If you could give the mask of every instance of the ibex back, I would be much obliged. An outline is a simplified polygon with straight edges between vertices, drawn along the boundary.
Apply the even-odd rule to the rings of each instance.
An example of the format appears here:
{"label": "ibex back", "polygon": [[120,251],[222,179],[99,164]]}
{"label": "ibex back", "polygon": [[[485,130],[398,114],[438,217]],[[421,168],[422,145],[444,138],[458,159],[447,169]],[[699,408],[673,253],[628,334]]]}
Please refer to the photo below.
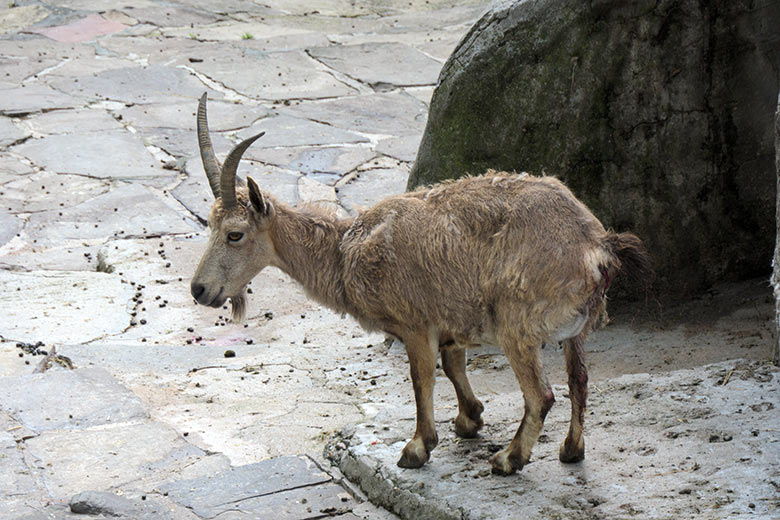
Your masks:
{"label": "ibex back", "polygon": [[334,310],[351,314],[368,330],[382,330],[399,338],[406,345],[417,408],[416,432],[403,450],[398,466],[413,468],[423,466],[437,442],[433,411],[434,372],[439,351],[444,371],[456,389],[459,411],[453,427],[461,437],[475,437],[482,424],[483,405],[474,395],[465,372],[465,347],[483,343],[501,345],[518,380],[525,399],[524,418],[511,444],[491,458],[493,472],[508,475],[526,465],[554,396],[541,371],[540,348],[545,342],[562,342],[568,371],[572,412],[569,432],[560,449],[560,459],[567,463],[584,459],[582,427],[587,390],[587,373],[583,357],[583,341],[605,318],[605,293],[621,266],[633,268],[640,276],[648,273],[647,257],[640,241],[632,234],[607,232],[595,216],[557,179],[494,171],[387,198],[354,218],[340,218],[315,208],[291,208],[263,192],[251,178],[236,191],[236,170],[241,154],[259,135],[238,144],[220,167],[208,138],[205,93],[198,110],[198,135],[204,167],[216,199],[208,218],[212,236],[190,286],[197,302],[217,307],[231,297],[235,319],[243,318],[245,285],[267,265],[278,267],[300,283],[311,297]]}

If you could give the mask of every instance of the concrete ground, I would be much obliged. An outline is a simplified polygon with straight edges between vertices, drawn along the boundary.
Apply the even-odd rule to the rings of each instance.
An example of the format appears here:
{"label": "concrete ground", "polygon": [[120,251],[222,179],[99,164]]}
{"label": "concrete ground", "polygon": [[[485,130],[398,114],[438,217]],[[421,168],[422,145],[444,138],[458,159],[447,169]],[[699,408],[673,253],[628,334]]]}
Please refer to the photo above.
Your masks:
{"label": "concrete ground", "polygon": [[[0,518],[80,518],[78,511],[129,518],[408,518],[775,518],[778,514],[780,443],[778,372],[769,365],[773,301],[765,279],[720,287],[696,301],[662,309],[656,304],[612,309],[613,323],[588,343],[591,388],[585,463],[563,466],[555,455],[569,416],[562,357],[555,346],[545,347],[544,360],[557,400],[531,462],[519,475],[503,478],[489,475],[488,456],[509,440],[520,419],[522,398],[500,350],[486,346],[468,354],[472,386],[486,405],[486,426],[478,440],[460,441],[450,432],[457,401],[442,373],[436,396],[441,444],[422,470],[400,470],[394,463],[414,427],[412,394],[403,348],[310,301],[292,280],[270,268],[253,281],[246,324],[230,324],[227,310],[194,306],[187,286],[209,234],[203,224],[212,199],[197,154],[193,123],[198,96],[208,90],[211,135],[218,155],[249,133],[267,132],[247,153],[241,169],[288,203],[317,202],[348,212],[402,190],[424,127],[428,103],[442,62],[488,4],[474,1],[190,1],[128,0],[123,2],[70,0],[53,3],[20,0],[0,9],[0,391]],[[72,370],[56,362],[44,373],[32,373],[53,349],[76,367]]]}

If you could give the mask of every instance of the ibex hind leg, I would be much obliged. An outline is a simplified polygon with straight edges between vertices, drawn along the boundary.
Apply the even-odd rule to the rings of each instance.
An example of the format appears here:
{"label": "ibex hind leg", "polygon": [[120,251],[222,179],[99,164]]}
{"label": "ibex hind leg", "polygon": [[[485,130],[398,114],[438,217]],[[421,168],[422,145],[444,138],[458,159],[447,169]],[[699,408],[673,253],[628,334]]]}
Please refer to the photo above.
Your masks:
{"label": "ibex hind leg", "polygon": [[424,334],[406,334],[401,336],[405,344],[410,366],[410,373],[413,385],[416,405],[416,430],[413,437],[404,448],[397,465],[404,468],[419,468],[429,460],[431,450],[438,444],[438,438],[435,429],[433,406],[433,392],[435,377],[435,370],[438,351],[438,340],[434,343]]}
{"label": "ibex hind leg", "polygon": [[578,462],[584,460],[584,440],[583,431],[584,413],[586,408],[588,375],[585,363],[583,345],[588,333],[584,331],[575,337],[567,339],[563,342],[563,346],[568,376],[568,382],[571,405],[571,418],[569,432],[559,451],[559,458],[562,462],[569,463]]}
{"label": "ibex hind leg", "polygon": [[458,401],[458,414],[455,420],[455,433],[462,438],[472,438],[477,436],[478,430],[484,425],[481,416],[485,406],[475,397],[466,374],[466,351],[464,347],[456,346],[441,350],[442,366],[445,373],[454,386]]}
{"label": "ibex hind leg", "polygon": [[518,341],[502,341],[502,347],[518,380],[524,396],[525,408],[524,414],[521,424],[509,446],[495,455],[491,458],[492,472],[501,475],[509,475],[522,468],[530,459],[532,449],[540,433],[547,413],[554,403],[553,392],[543,376],[543,369],[540,357],[540,345]]}

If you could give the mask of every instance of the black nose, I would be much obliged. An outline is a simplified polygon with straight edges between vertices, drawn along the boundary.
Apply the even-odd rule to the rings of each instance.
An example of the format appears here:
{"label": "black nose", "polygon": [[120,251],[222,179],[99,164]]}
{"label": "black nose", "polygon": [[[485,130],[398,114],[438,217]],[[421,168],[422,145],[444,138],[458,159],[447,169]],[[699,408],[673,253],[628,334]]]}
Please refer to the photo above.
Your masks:
{"label": "black nose", "polygon": [[191,293],[193,297],[197,300],[198,300],[200,296],[204,293],[205,289],[205,285],[198,284],[193,282],[192,284],[191,282]]}

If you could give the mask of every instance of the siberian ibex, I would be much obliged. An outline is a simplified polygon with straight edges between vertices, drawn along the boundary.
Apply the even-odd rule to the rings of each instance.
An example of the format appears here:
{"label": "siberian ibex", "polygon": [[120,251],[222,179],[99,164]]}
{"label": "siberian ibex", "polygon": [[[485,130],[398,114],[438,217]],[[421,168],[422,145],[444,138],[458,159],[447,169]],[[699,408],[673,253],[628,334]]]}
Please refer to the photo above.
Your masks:
{"label": "siberian ibex", "polygon": [[482,343],[501,345],[525,395],[525,410],[522,423],[508,447],[491,457],[493,473],[511,474],[527,463],[554,397],[541,369],[540,348],[545,342],[563,342],[572,408],[570,430],[558,453],[562,462],[575,462],[585,457],[582,429],[587,390],[587,373],[583,358],[583,341],[605,316],[605,292],[621,266],[644,276],[648,271],[647,256],[639,239],[631,234],[606,231],[594,215],[557,179],[494,171],[387,198],[354,218],[340,218],[315,208],[292,208],[260,190],[251,177],[236,191],[236,169],[241,156],[258,135],[239,143],[219,166],[208,136],[205,93],[198,108],[198,136],[201,156],[215,199],[208,220],[211,232],[207,248],[191,283],[191,293],[199,303],[217,308],[231,297],[235,317],[243,318],[245,286],[266,266],[275,266],[299,282],[313,299],[339,312],[351,313],[368,330],[381,330],[403,340],[408,356],[416,403],[416,431],[403,450],[398,465],[412,469],[423,465],[438,442],[433,413],[434,372],[439,351],[444,371],[454,386],[460,408],[453,427],[460,437],[475,437],[482,424],[483,405],[474,395],[465,372],[465,347]]}

